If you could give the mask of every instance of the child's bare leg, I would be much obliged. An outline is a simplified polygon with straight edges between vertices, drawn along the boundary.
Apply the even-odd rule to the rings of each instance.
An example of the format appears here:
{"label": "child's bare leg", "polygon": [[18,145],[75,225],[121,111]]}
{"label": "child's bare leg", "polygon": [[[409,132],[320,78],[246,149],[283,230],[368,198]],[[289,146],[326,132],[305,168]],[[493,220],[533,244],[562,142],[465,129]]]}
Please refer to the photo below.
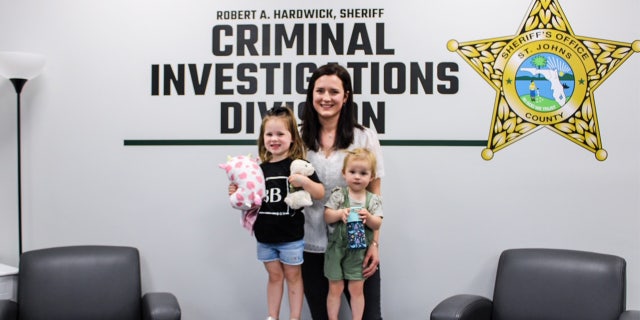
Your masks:
{"label": "child's bare leg", "polygon": [[339,311],[340,307],[341,300],[341,296],[344,289],[344,280],[329,280],[329,290],[327,298],[327,311],[329,320],[338,320]]}
{"label": "child's bare leg", "polygon": [[280,308],[283,292],[284,280],[284,275],[283,266],[280,261],[272,261],[264,263],[266,269],[268,273],[267,296],[268,308],[269,316],[270,316],[278,320],[279,316]]}
{"label": "child's bare leg", "polygon": [[301,266],[299,265],[289,265],[283,264],[284,270],[284,275],[287,282],[289,305],[290,303],[290,319],[300,319],[301,317],[304,296],[303,279],[302,281]]}
{"label": "child's bare leg", "polygon": [[361,320],[363,316],[365,303],[364,294],[363,292],[364,280],[350,280],[348,283],[348,288],[350,296],[350,302],[352,314],[352,320]]}

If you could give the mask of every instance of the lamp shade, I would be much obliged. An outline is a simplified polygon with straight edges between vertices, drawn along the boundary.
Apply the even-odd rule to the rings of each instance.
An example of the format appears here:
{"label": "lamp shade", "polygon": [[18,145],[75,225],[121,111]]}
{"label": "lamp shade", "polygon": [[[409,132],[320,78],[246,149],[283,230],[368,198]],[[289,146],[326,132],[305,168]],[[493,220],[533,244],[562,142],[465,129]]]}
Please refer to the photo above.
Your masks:
{"label": "lamp shade", "polygon": [[45,57],[39,54],[22,52],[0,52],[0,75],[9,79],[24,79],[29,80],[39,75],[43,70],[45,63]]}

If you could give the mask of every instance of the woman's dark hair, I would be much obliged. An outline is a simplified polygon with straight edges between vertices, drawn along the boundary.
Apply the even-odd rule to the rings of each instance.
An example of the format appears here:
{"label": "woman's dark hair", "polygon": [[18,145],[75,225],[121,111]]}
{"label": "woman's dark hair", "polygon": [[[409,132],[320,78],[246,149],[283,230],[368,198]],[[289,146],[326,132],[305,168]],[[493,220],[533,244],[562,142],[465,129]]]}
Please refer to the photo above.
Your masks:
{"label": "woman's dark hair", "polygon": [[303,140],[308,149],[318,151],[320,147],[319,137],[321,128],[317,112],[313,106],[313,97],[316,80],[322,76],[331,75],[336,75],[342,82],[344,92],[348,95],[346,101],[341,110],[337,126],[333,148],[338,149],[346,149],[353,143],[354,137],[354,128],[363,129],[356,121],[355,106],[353,102],[353,92],[351,79],[350,75],[346,69],[338,64],[333,63],[324,65],[315,70],[310,78],[307,93],[306,102],[302,113],[301,134]]}

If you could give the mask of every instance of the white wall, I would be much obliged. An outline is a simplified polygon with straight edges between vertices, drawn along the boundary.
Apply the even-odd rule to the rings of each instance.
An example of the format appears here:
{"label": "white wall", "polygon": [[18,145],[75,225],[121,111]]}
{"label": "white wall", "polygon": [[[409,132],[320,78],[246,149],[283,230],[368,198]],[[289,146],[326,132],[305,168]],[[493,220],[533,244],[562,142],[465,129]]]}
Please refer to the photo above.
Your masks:
{"label": "white wall", "polygon": [[[212,57],[210,27],[221,22],[215,20],[215,10],[273,8],[258,1],[74,1],[0,0],[0,51],[30,51],[47,55],[46,72],[26,85],[23,92],[23,177],[24,245],[26,250],[62,245],[83,244],[133,245],[141,249],[144,291],[170,291],[178,295],[185,319],[256,319],[266,315],[265,272],[255,258],[255,240],[239,226],[238,214],[226,204],[226,177],[217,166],[229,154],[255,153],[254,146],[123,146],[125,139],[253,139],[255,134],[220,135],[219,101],[255,101],[304,100],[303,95],[242,97],[193,96],[150,96],[151,64],[233,62],[237,57]],[[610,156],[605,162],[596,161],[593,154],[548,130],[542,130],[499,152],[490,162],[480,158],[481,147],[384,147],[387,176],[383,182],[386,215],[381,241],[384,316],[389,319],[424,319],[442,298],[460,292],[491,295],[497,257],[503,249],[517,247],[557,247],[611,253],[628,259],[628,307],[640,309],[640,179],[638,140],[640,55],[631,56],[595,93],[603,143]],[[386,1],[360,1],[347,7],[385,8],[388,46],[397,49],[393,57],[368,56],[256,57],[260,62],[308,61],[320,64],[330,61],[415,61],[456,62],[459,66],[460,91],[454,95],[380,95],[355,98],[387,101],[387,131],[381,139],[487,140],[495,92],[456,54],[445,50],[448,39],[467,41],[515,34],[531,1],[456,1],[440,2],[413,1],[400,7]],[[17,266],[15,123],[15,94],[9,81],[0,80],[0,262]],[[560,3],[576,35],[627,42],[640,39],[639,2],[632,0],[617,0],[607,7],[599,1],[564,0]],[[307,5],[335,9],[346,7],[342,2],[332,1]],[[298,7],[293,1],[276,8]],[[285,305],[281,316],[289,315]]]}

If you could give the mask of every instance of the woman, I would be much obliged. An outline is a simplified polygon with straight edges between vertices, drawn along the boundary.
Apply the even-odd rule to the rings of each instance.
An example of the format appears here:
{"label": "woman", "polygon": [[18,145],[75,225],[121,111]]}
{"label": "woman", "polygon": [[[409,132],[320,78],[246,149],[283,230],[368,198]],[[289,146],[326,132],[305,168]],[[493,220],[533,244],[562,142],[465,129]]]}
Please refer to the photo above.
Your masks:
{"label": "woman", "polygon": [[[313,319],[327,319],[326,301],[328,290],[328,280],[323,276],[324,255],[327,245],[327,228],[324,218],[324,206],[333,188],[347,186],[341,172],[346,149],[367,148],[376,155],[377,161],[377,176],[366,189],[380,196],[381,182],[384,172],[380,143],[374,131],[357,124],[356,119],[351,78],[346,69],[337,64],[328,64],[317,69],[310,78],[305,107],[302,114],[301,135],[308,150],[306,159],[312,163],[326,190],[324,200],[314,200],[313,205],[305,209],[305,249],[302,270],[305,294]],[[364,283],[365,308],[363,320],[382,320],[380,302],[380,279],[378,247],[379,232],[375,231],[371,247],[367,248],[363,269],[363,276],[368,279]]]}

